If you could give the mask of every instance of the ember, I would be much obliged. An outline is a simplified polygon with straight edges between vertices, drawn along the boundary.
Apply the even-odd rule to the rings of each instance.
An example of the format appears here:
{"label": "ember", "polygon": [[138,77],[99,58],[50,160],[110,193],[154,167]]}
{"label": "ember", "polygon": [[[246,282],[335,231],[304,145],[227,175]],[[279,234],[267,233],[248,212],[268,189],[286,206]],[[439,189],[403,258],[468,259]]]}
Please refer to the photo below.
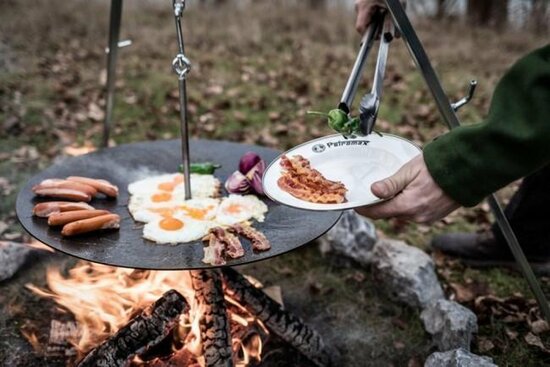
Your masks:
{"label": "ember", "polygon": [[[93,349],[85,358],[89,359],[91,354],[99,354],[109,350],[109,338],[117,338],[119,333],[123,333],[124,327],[139,321],[139,313],[153,305],[158,308],[162,301],[167,302],[166,297],[175,291],[182,295],[185,302],[189,308],[187,312],[183,312],[171,336],[171,344],[166,357],[149,351],[156,346],[148,347],[147,354],[134,358],[133,365],[150,366],[169,365],[184,360],[205,365],[199,320],[205,315],[205,307],[197,301],[190,272],[186,271],[175,272],[165,271],[145,271],[111,267],[87,262],[80,262],[64,277],[58,268],[50,268],[47,272],[47,280],[48,290],[39,288],[31,284],[26,286],[40,296],[50,298],[58,304],[72,313],[79,327],[79,333],[67,333],[68,342],[76,347],[79,359]],[[261,360],[262,340],[269,333],[262,323],[235,300],[225,296],[232,338],[231,343],[235,366],[246,366]],[[148,354],[156,356],[148,359]]]}

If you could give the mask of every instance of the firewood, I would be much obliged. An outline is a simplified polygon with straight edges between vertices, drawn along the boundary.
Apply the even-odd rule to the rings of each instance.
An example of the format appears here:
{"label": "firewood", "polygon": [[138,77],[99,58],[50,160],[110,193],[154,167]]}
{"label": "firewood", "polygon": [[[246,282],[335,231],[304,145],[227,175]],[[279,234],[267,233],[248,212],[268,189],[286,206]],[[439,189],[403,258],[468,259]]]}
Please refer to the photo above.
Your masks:
{"label": "firewood", "polygon": [[191,273],[192,285],[195,292],[195,296],[198,302],[204,309],[204,313],[199,323],[203,348],[203,353],[207,367],[233,367],[230,330],[230,326],[227,315],[223,291],[222,292],[221,275],[218,270],[193,270]]}
{"label": "firewood", "polygon": [[183,296],[174,290],[170,290],[154,303],[145,309],[141,314],[134,318],[112,336],[91,351],[79,362],[78,367],[94,367],[98,366],[107,367],[115,367],[127,365],[132,357],[143,352],[161,342],[172,330],[178,324],[179,316],[183,313],[188,311],[188,305]]}
{"label": "firewood", "polygon": [[284,310],[281,305],[270,298],[261,290],[255,287],[238,272],[230,268],[225,268],[222,270],[223,280],[223,289],[225,294],[238,302],[243,306],[252,314],[259,318],[266,326],[269,330],[295,348],[318,367],[325,367],[331,364],[330,352],[326,346],[318,333],[311,328],[300,318]]}

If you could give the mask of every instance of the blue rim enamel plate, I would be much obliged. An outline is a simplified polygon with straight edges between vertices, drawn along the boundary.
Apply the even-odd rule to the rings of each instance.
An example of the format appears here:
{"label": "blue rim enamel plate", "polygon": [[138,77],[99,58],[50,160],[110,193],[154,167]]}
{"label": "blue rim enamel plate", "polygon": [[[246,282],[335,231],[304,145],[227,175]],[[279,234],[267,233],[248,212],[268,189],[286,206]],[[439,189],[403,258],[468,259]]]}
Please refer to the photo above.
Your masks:
{"label": "blue rim enamel plate", "polygon": [[372,183],[390,176],[396,172],[406,163],[421,153],[421,149],[415,144],[408,140],[395,135],[374,133],[364,137],[346,139],[340,134],[331,135],[306,142],[291,149],[282,154],[289,156],[301,155],[310,161],[311,167],[318,170],[326,179],[343,182],[347,189],[346,202],[338,204],[325,204],[308,202],[297,198],[279,188],[277,181],[282,176],[282,169],[280,165],[281,155],[271,162],[263,175],[263,187],[266,195],[274,201],[295,208],[318,211],[341,210],[376,204],[382,201],[372,193],[370,188]]}

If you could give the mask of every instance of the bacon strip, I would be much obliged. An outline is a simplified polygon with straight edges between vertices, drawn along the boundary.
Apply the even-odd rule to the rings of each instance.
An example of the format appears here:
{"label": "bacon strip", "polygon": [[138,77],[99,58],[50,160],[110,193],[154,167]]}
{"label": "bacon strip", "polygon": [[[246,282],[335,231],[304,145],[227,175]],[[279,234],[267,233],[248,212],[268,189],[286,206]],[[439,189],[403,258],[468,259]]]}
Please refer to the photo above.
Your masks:
{"label": "bacon strip", "polygon": [[221,241],[214,235],[211,233],[204,237],[202,241],[207,241],[209,242],[208,246],[204,248],[204,256],[202,260],[204,263],[216,266],[226,265],[226,262],[223,256],[223,253],[225,249],[224,243]]}
{"label": "bacon strip", "polygon": [[244,256],[244,249],[238,237],[231,233],[220,227],[216,227],[211,229],[211,233],[215,236],[225,245],[225,249],[228,256],[232,258],[238,258]]}
{"label": "bacon strip", "polygon": [[79,220],[91,218],[107,214],[110,214],[110,212],[106,210],[75,210],[77,211],[72,211],[56,213],[53,214],[48,217],[48,225],[53,226],[58,226],[73,222]]}
{"label": "bacon strip", "polygon": [[54,201],[50,201],[36,204],[33,209],[33,215],[40,217],[48,217],[55,213],[72,211],[79,210],[94,210],[94,207],[90,206],[90,205],[83,202],[76,202]]}
{"label": "bacon strip", "polygon": [[118,187],[107,181],[102,179],[94,179],[85,177],[77,176],[69,176],[66,180],[82,183],[91,186],[98,190],[100,192],[110,197],[118,197]]}
{"label": "bacon strip", "polygon": [[80,220],[66,224],[63,228],[61,232],[62,236],[72,236],[102,229],[118,229],[120,226],[120,217],[116,214],[108,214],[86,219]]}
{"label": "bacon strip", "polygon": [[252,246],[254,250],[259,251],[263,251],[270,250],[271,246],[269,241],[264,234],[251,226],[247,225],[235,224],[228,230],[233,231],[251,241]]}
{"label": "bacon strip", "polygon": [[312,169],[309,161],[302,156],[296,155],[290,159],[286,156],[282,156],[280,164],[284,170],[282,175],[277,182],[279,187],[284,191],[300,199],[311,202],[320,203],[341,203],[345,201],[345,195],[347,191],[343,183],[329,180],[324,177],[319,171]]}

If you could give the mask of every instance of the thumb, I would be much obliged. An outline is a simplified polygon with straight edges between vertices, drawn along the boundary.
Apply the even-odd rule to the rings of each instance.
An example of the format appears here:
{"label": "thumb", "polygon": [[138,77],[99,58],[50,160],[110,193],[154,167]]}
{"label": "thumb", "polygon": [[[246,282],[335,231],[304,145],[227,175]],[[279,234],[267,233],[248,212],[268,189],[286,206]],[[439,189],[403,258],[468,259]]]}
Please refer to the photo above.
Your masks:
{"label": "thumb", "polygon": [[374,195],[378,197],[383,199],[387,199],[392,197],[396,195],[400,192],[413,180],[415,176],[413,168],[409,162],[402,167],[393,175],[383,180],[375,182],[371,185],[371,189]]}

